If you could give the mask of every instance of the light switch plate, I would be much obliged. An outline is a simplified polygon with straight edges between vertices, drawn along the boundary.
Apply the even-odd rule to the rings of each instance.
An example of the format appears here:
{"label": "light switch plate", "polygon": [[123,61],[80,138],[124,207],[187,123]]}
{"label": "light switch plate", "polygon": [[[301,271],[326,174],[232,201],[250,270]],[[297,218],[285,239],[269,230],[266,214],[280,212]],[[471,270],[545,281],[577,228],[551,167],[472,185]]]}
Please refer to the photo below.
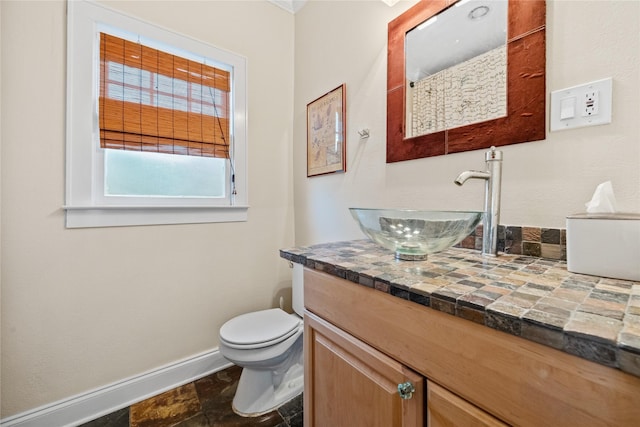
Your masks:
{"label": "light switch plate", "polygon": [[[550,131],[555,131],[587,126],[599,125],[611,123],[612,87],[612,77],[556,91],[551,93],[550,118]],[[573,114],[569,113],[572,105],[574,109]]]}

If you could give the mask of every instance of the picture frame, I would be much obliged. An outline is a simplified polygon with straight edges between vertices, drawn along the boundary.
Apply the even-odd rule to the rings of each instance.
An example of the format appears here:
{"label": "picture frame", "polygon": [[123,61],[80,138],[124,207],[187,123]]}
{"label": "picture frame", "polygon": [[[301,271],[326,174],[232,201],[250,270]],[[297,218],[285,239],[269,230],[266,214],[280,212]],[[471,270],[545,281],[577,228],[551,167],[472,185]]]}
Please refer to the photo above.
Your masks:
{"label": "picture frame", "polygon": [[307,106],[307,177],[322,175],[341,172],[346,172],[346,85],[342,84],[311,102]]}

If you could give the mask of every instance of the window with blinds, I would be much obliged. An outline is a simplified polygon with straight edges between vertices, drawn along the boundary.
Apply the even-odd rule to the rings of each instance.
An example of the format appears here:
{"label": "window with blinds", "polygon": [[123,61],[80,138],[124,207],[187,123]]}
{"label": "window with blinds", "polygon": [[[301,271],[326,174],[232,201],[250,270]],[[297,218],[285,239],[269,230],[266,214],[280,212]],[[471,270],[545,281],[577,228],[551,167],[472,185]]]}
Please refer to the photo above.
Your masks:
{"label": "window with blinds", "polygon": [[229,158],[229,110],[230,72],[104,33],[100,33],[100,93],[99,102],[100,144],[103,148],[222,158]]}
{"label": "window with blinds", "polygon": [[66,226],[71,228],[243,221],[248,220],[247,58],[204,41],[194,39],[127,15],[94,2],[76,1],[67,4],[67,122],[66,193],[65,198]]}

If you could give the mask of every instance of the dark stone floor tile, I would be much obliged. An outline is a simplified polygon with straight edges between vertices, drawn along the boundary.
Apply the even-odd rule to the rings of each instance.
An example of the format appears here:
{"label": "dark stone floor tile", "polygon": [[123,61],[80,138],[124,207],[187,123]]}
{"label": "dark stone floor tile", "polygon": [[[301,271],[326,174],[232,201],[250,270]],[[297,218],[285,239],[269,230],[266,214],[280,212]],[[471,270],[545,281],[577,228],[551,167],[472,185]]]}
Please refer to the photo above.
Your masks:
{"label": "dark stone floor tile", "polygon": [[277,411],[273,411],[267,414],[255,417],[242,417],[232,412],[221,413],[219,410],[214,412],[206,412],[210,427],[275,427],[285,422]]}
{"label": "dark stone floor tile", "polygon": [[242,371],[240,367],[234,365],[231,367],[195,381],[195,386],[203,411],[210,411],[218,409],[225,411],[231,411],[231,403],[235,394],[240,376]]}
{"label": "dark stone floor tile", "polygon": [[80,427],[129,427],[129,407],[117,411],[97,419],[81,425]]}
{"label": "dark stone floor tile", "polygon": [[130,427],[169,427],[192,417],[201,412],[201,406],[195,388],[194,383],[190,383],[136,404],[130,406]]}
{"label": "dark stone floor tile", "polygon": [[201,413],[199,414],[173,425],[172,427],[210,427],[209,421],[205,415]]}
{"label": "dark stone floor tile", "polygon": [[288,427],[303,427],[303,412],[301,411],[289,419],[288,420]]}
{"label": "dark stone floor tile", "polygon": [[237,389],[238,382],[241,372],[241,368],[234,366],[232,367],[196,381],[195,384],[201,404],[210,425],[221,426],[240,426],[245,424],[239,424],[241,417],[234,413],[232,407],[233,398]]}
{"label": "dark stone floor tile", "polygon": [[281,406],[278,411],[283,418],[287,421],[291,418],[298,414],[303,412],[303,396],[302,394],[292,399]]}

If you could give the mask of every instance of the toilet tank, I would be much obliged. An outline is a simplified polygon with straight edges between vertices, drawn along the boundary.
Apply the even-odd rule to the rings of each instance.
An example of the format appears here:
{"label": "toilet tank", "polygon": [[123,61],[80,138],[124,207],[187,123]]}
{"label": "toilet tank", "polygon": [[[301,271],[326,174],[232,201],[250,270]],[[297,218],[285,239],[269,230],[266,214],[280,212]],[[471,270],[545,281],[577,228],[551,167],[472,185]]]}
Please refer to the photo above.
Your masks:
{"label": "toilet tank", "polygon": [[303,292],[304,292],[303,286],[304,276],[304,268],[302,264],[293,263],[292,286],[292,307],[295,313],[296,313],[301,317],[303,316],[304,304]]}

